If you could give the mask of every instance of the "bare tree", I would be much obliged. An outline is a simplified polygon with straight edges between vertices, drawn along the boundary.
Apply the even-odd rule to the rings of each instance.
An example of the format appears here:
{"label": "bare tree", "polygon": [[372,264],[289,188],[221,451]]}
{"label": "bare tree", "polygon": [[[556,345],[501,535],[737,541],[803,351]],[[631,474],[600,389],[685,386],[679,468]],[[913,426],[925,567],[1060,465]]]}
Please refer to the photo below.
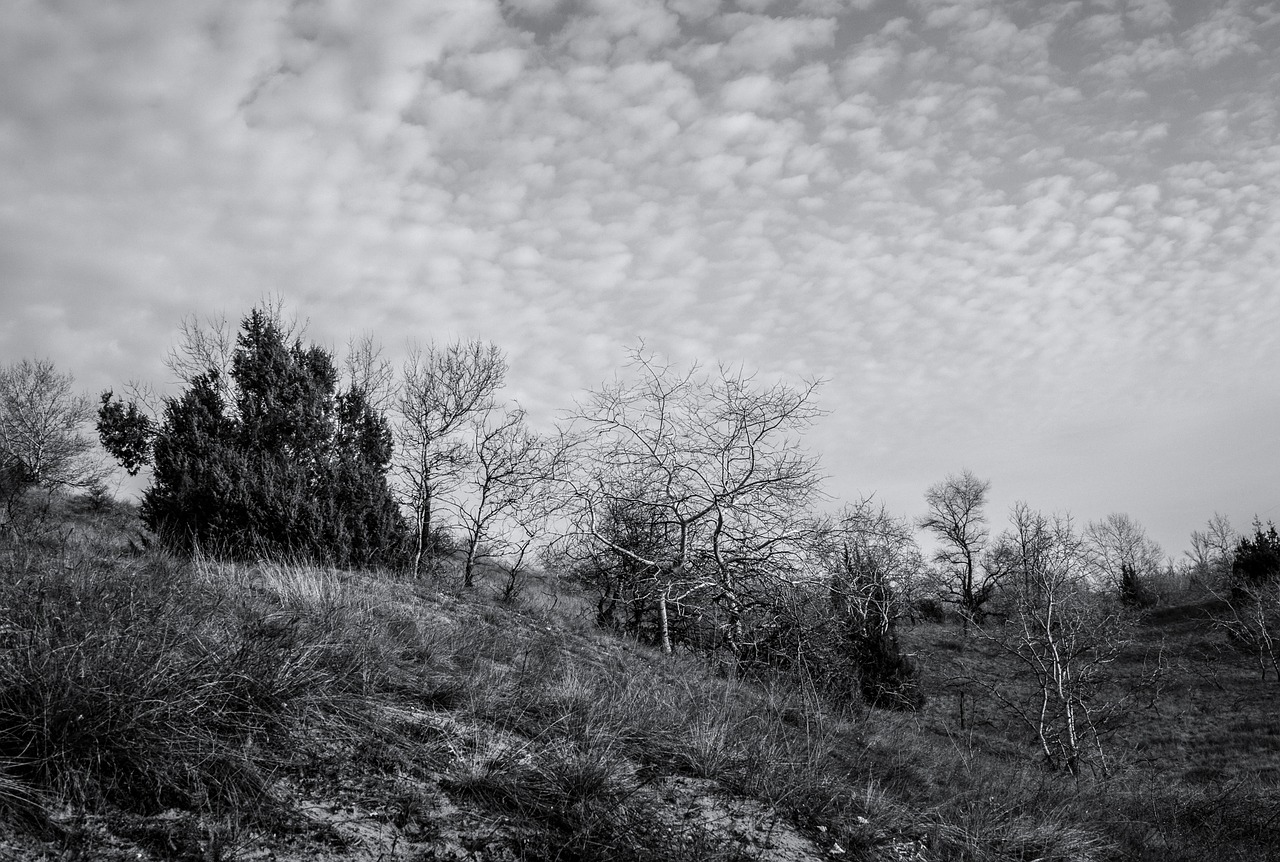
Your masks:
{"label": "bare tree", "polygon": [[[30,489],[39,488],[51,494],[58,489],[90,489],[100,486],[110,472],[92,438],[84,433],[95,412],[90,402],[84,395],[72,391],[73,377],[58,372],[51,360],[25,360],[0,368],[0,497],[4,498],[0,517],[10,530],[19,531],[16,504]],[[42,510],[28,526],[45,523],[45,514]]]}
{"label": "bare tree", "polygon": [[598,626],[641,638],[656,618],[659,567],[648,562],[662,559],[666,542],[662,513],[636,501],[642,494],[624,494],[594,510],[592,532],[563,536],[545,550],[548,566],[566,573],[595,595],[597,603],[596,622]]}
{"label": "bare tree", "polygon": [[527,428],[524,411],[515,407],[496,416],[493,411],[474,416],[469,424],[471,433],[470,460],[458,498],[450,503],[461,524],[465,542],[464,587],[473,587],[476,564],[483,558],[505,558],[508,566],[508,599],[514,591],[517,578],[528,557],[528,551],[540,533],[539,526],[551,512],[549,486],[556,476],[564,448]]}
{"label": "bare tree", "polygon": [[1214,615],[1214,627],[1225,633],[1230,643],[1237,651],[1248,654],[1256,661],[1262,682],[1266,681],[1269,669],[1275,672],[1276,678],[1280,683],[1280,579],[1255,583],[1239,584],[1231,590],[1229,598],[1222,597],[1224,609]]}
{"label": "bare tree", "polygon": [[494,405],[494,394],[503,384],[507,368],[505,357],[496,345],[474,341],[444,345],[412,346],[402,374],[402,387],[398,401],[400,420],[397,430],[398,452],[396,466],[413,519],[416,543],[413,571],[417,577],[428,544],[434,535],[436,510],[446,495],[458,482],[460,472],[468,460],[468,443],[458,435],[469,419],[488,412]]}
{"label": "bare tree", "polygon": [[843,646],[858,669],[860,690],[864,699],[872,705],[914,709],[923,702],[913,661],[902,652],[897,639],[896,626],[904,611],[904,597],[925,566],[909,521],[895,517],[869,497],[845,507],[825,535],[821,547],[826,569],[831,573],[831,605],[837,619]]}
{"label": "bare tree", "polygon": [[1088,550],[1067,516],[1046,516],[1019,502],[1011,512],[1012,527],[997,540],[1001,555],[1010,565],[1009,587],[1015,600],[1009,622],[984,629],[980,635],[994,644],[1020,668],[1022,673],[984,669],[970,672],[1010,715],[1032,732],[1041,755],[1051,769],[1077,775],[1087,763],[1104,774],[1110,768],[1105,744],[1109,736],[1131,717],[1138,699],[1153,690],[1159,672],[1133,687],[1110,687],[1109,668],[1128,640],[1132,625],[1115,600],[1108,600],[1090,591]]}
{"label": "bare tree", "polygon": [[[797,571],[813,526],[808,509],[818,492],[817,462],[802,449],[794,435],[808,427],[821,413],[812,403],[816,380],[796,387],[781,383],[760,386],[750,375],[721,366],[716,375],[704,375],[696,365],[680,372],[639,348],[632,352],[630,375],[596,391],[574,417],[581,436],[582,468],[572,486],[576,507],[572,523],[576,537],[633,561],[654,582],[659,638],[664,652],[672,649],[670,612],[696,597],[704,610],[720,615],[717,625],[736,655],[744,646],[746,616],[761,586]],[[610,516],[627,510],[644,512],[650,528],[661,540],[639,546],[620,541]]]}
{"label": "bare tree", "polygon": [[201,318],[195,315],[185,317],[179,325],[180,337],[178,345],[170,351],[165,361],[166,366],[180,382],[189,384],[202,375],[211,375],[225,403],[232,403],[234,399],[231,384],[231,373],[235,344],[235,328],[223,313],[215,317]]}
{"label": "bare tree", "polygon": [[[841,603],[868,607],[857,612],[858,617],[884,619],[886,623],[904,616],[906,601],[924,568],[924,561],[909,520],[895,516],[871,497],[867,497],[844,507],[827,533],[824,554],[827,558],[827,568],[838,574],[832,585],[833,592],[839,596]],[[893,604],[874,609],[875,596],[883,596]]]}
{"label": "bare tree", "polygon": [[393,404],[396,394],[396,373],[393,364],[385,357],[383,347],[370,332],[349,339],[343,365],[348,388],[361,390],[369,407],[384,415]]}
{"label": "bare tree", "polygon": [[1202,584],[1220,587],[1229,581],[1236,548],[1241,537],[1224,514],[1216,513],[1207,522],[1205,530],[1191,532],[1191,548],[1186,554],[1194,577],[1199,578]]}
{"label": "bare tree", "polygon": [[1214,626],[1226,634],[1229,642],[1236,650],[1253,656],[1258,665],[1262,681],[1266,680],[1268,668],[1274,670],[1280,682],[1280,535],[1272,522],[1265,526],[1255,517],[1253,535],[1240,537],[1235,546],[1225,579],[1217,584],[1214,592],[1223,608],[1214,614]]}
{"label": "bare tree", "polygon": [[1138,605],[1147,603],[1153,581],[1159,576],[1164,555],[1159,545],[1148,537],[1145,530],[1127,514],[1113,513],[1103,519],[1087,524],[1084,536],[1094,572],[1101,583],[1118,595],[1124,604]]}
{"label": "bare tree", "polygon": [[945,596],[959,608],[966,630],[970,622],[981,620],[984,607],[991,598],[999,581],[1000,569],[986,566],[983,559],[989,538],[985,512],[986,500],[990,485],[989,481],[981,480],[966,470],[930,487],[924,496],[930,512],[919,520],[919,526],[931,532],[940,544],[933,561],[940,567]]}

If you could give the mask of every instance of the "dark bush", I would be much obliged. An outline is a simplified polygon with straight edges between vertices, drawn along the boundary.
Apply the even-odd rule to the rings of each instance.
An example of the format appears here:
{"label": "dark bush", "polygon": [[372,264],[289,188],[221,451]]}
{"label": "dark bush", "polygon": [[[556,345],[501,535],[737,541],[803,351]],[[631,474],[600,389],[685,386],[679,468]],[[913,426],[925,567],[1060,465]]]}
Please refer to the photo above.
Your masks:
{"label": "dark bush", "polygon": [[1246,537],[1241,539],[1237,546],[1232,566],[1232,573],[1238,585],[1246,588],[1261,586],[1280,577],[1280,537],[1273,523],[1269,523],[1265,531],[1260,521],[1254,521],[1255,534],[1252,539]]}
{"label": "dark bush", "polygon": [[[406,529],[386,479],[392,453],[390,426],[358,387],[338,392],[338,375],[331,355],[319,347],[287,342],[277,317],[256,308],[243,320],[227,387],[216,367],[195,376],[184,393],[168,400],[149,452],[155,474],[142,502],[142,520],[171,548],[187,553],[200,550],[244,558],[264,557],[315,560],[342,566],[386,564],[401,552]],[[136,412],[106,397],[98,417],[103,444],[130,469],[144,460],[137,447],[146,435]]]}

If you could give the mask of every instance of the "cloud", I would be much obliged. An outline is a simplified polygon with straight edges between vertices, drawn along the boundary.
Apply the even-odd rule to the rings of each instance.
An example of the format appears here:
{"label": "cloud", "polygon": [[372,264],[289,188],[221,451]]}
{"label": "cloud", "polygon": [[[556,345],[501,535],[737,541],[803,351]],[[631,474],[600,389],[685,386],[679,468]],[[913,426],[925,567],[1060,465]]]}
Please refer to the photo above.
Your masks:
{"label": "cloud", "polygon": [[777,18],[741,13],[729,13],[718,18],[718,29],[729,38],[720,51],[720,60],[731,68],[749,68],[762,70],[794,62],[801,52],[822,48],[833,43],[837,22],[832,18]]}
{"label": "cloud", "polygon": [[502,0],[505,4],[522,14],[538,18],[547,18],[557,11],[564,4],[564,0]]}
{"label": "cloud", "polygon": [[556,44],[578,59],[585,62],[628,61],[646,57],[654,50],[675,40],[680,33],[679,18],[658,0],[588,0],[583,4],[588,13],[572,18],[557,38]]}
{"label": "cloud", "polygon": [[742,360],[771,374],[827,374],[840,469],[877,475],[886,463],[911,475],[953,460],[1004,462],[994,439],[1031,465],[1046,428],[1083,426],[1121,407],[1132,421],[1158,401],[1184,403],[1245,384],[1277,359],[1279,244],[1272,203],[1280,194],[1277,31],[1228,2],[1172,17],[1163,2],[1006,4],[974,0],[907,4],[762,3],[516,0],[385,0],[372,9],[336,3],[140,3],[131,7],[9,4],[0,15],[0,256],[7,310],[0,343],[7,356],[54,349],[98,386],[153,372],[183,313],[225,309],[234,315],[270,290],[282,290],[338,345],[354,329],[377,330],[385,340],[481,335],[513,353],[513,389],[543,416],[612,372],[624,346],[641,336],[680,358]]}
{"label": "cloud", "polygon": [[1125,10],[1125,18],[1136,27],[1146,30],[1157,30],[1165,28],[1174,22],[1173,10],[1167,0],[1130,0]]}
{"label": "cloud", "polygon": [[1186,32],[1184,39],[1192,64],[1201,69],[1208,69],[1239,53],[1255,53],[1260,50],[1251,37],[1256,24],[1231,5],[1214,11],[1208,19],[1192,27]]}
{"label": "cloud", "polygon": [[1075,27],[1076,34],[1088,42],[1103,45],[1112,44],[1119,40],[1123,40],[1125,36],[1124,20],[1122,16],[1113,12],[1100,12],[1088,16],[1081,20]]}
{"label": "cloud", "polygon": [[722,99],[725,106],[731,110],[767,111],[776,103],[781,93],[782,85],[770,77],[762,75],[747,75],[727,83],[722,91]]}
{"label": "cloud", "polygon": [[524,70],[526,58],[525,50],[513,47],[507,47],[499,49],[470,55],[459,61],[458,65],[462,70],[471,90],[488,95],[515,82]]}

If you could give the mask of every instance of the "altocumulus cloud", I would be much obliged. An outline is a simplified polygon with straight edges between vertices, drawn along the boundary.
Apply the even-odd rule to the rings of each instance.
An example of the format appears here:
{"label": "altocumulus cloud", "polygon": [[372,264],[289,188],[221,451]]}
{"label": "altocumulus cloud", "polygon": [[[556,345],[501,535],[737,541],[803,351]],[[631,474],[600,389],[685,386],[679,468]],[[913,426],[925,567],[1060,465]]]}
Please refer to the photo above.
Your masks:
{"label": "altocumulus cloud", "polygon": [[[351,331],[376,330],[394,351],[404,337],[486,336],[505,346],[515,361],[514,390],[541,416],[607,375],[637,336],[681,359],[743,360],[767,374],[827,375],[829,418],[818,440],[838,478],[908,506],[939,472],[968,464],[1043,505],[1135,509],[1169,493],[1180,461],[1222,429],[1199,418],[1210,409],[1232,422],[1242,459],[1260,452],[1261,439],[1239,430],[1257,419],[1258,370],[1277,366],[1280,152],[1274,93],[1280,91],[1280,19],[1266,3],[912,1],[906,4],[815,0],[437,0],[53,4],[16,0],[0,12],[0,246],[5,314],[0,326],[4,358],[48,353],[93,386],[152,376],[182,313],[241,309],[277,289],[311,319],[312,333],[339,344]],[[1195,478],[1200,510],[1189,495],[1150,516],[1184,531],[1234,489],[1231,476]],[[1132,435],[1116,424],[1149,429],[1154,453],[1135,464]],[[1163,446],[1159,429],[1179,423],[1202,430]],[[1081,466],[1092,459],[1115,480],[1091,485]],[[1145,482],[1149,496],[1101,497]]]}

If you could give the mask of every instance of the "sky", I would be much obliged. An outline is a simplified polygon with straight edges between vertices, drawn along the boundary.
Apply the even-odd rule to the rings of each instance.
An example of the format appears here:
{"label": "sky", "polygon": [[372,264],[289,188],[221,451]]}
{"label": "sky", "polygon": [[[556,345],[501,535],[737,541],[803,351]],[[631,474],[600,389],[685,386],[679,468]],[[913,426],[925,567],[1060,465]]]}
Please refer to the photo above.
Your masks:
{"label": "sky", "polygon": [[679,363],[738,364],[767,380],[824,379],[817,402],[828,413],[803,440],[821,459],[833,505],[873,492],[899,515],[922,515],[926,487],[963,468],[991,481],[990,521],[999,529],[1015,500],[1088,521],[1125,511],[1176,557],[1215,511],[1245,529],[1255,514],[1280,519],[1280,2],[1214,0],[283,0],[8,0],[0,6],[0,363],[47,356],[91,394],[133,380],[170,384],[164,360],[186,315],[240,315],[273,293],[309,322],[309,337],[340,351],[350,336],[372,332],[398,360],[408,340],[491,339],[509,355],[508,394],[546,427],[587,390],[612,377],[639,342]]}

